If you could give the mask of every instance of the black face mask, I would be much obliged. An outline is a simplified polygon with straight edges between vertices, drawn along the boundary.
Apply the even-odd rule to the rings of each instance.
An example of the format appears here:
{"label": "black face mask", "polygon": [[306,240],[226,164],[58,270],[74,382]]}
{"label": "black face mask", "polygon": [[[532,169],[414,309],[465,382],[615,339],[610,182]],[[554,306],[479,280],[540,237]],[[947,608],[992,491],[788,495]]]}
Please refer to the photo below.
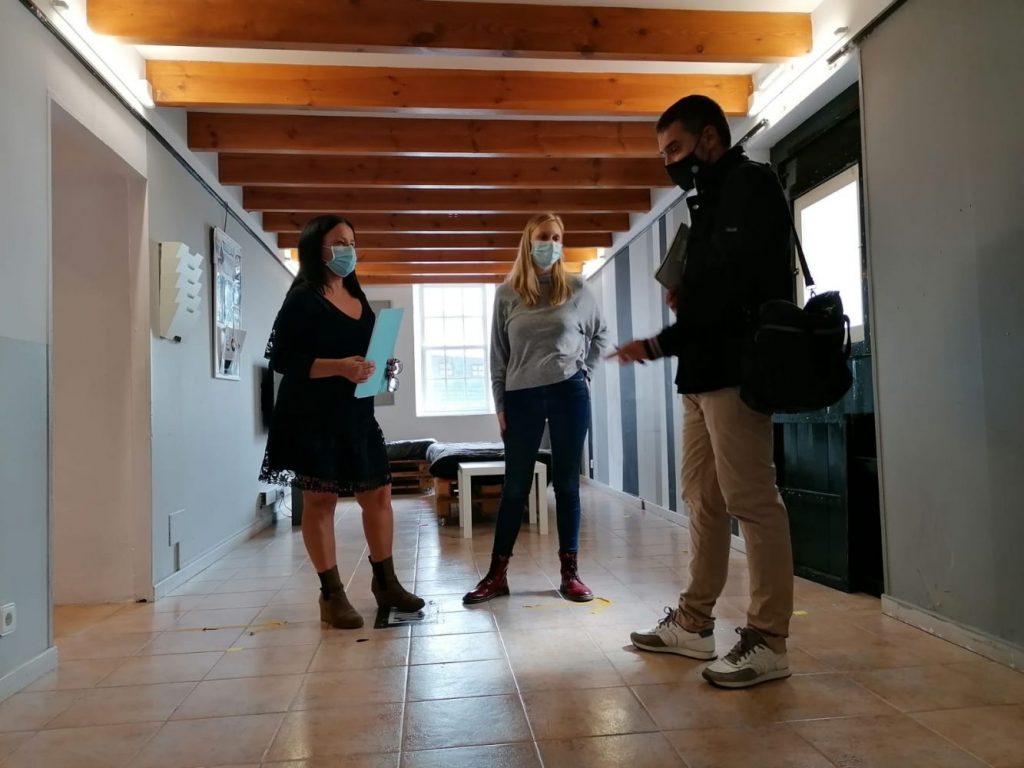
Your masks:
{"label": "black face mask", "polygon": [[695,145],[694,150],[682,159],[664,166],[672,182],[685,192],[689,192],[695,187],[698,174],[707,167],[707,163],[695,155],[697,145]]}

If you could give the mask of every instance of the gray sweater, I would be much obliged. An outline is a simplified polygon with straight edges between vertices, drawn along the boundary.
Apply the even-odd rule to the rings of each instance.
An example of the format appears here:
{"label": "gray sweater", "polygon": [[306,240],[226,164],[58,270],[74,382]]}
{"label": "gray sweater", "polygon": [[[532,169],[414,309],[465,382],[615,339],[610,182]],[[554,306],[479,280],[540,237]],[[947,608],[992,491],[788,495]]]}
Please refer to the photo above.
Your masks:
{"label": "gray sweater", "polygon": [[540,279],[541,294],[538,303],[532,307],[527,306],[507,282],[497,289],[494,304],[491,355],[491,379],[496,411],[503,412],[505,392],[556,384],[567,380],[582,369],[589,378],[607,344],[607,328],[595,297],[582,279],[575,276],[569,277],[572,294],[565,303],[557,307],[550,306],[550,278],[544,275]]}

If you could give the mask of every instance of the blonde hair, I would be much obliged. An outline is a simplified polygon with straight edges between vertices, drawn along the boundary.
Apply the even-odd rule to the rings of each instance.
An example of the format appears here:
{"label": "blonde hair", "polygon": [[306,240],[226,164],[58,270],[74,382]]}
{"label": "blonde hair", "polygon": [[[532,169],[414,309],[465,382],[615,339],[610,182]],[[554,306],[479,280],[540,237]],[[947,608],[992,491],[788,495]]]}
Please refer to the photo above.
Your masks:
{"label": "blonde hair", "polygon": [[[532,257],[532,249],[533,235],[539,227],[549,222],[555,222],[564,237],[565,229],[562,219],[554,213],[543,213],[535,216],[529,220],[521,236],[517,257],[509,277],[508,282],[519,297],[528,306],[536,306],[540,297],[540,288],[537,268]],[[570,299],[572,292],[563,263],[560,258],[553,266],[550,273],[551,281],[551,291],[550,300],[552,306],[560,306]]]}

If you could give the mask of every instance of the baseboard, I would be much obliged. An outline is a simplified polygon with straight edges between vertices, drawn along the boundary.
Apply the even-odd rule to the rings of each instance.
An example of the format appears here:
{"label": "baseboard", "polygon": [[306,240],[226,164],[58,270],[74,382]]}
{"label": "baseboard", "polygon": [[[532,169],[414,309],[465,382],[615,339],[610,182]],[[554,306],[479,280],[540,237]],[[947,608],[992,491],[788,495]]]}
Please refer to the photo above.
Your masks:
{"label": "baseboard", "polygon": [[258,534],[276,521],[277,515],[273,512],[264,513],[261,518],[189,563],[180,570],[159,582],[154,588],[154,598],[158,600],[169,595],[173,591],[220,559],[226,554],[240,544]]}
{"label": "baseboard", "polygon": [[[689,528],[689,517],[684,513],[668,509],[653,502],[625,493],[593,479],[583,476],[582,482],[600,492],[642,510],[648,511],[661,518],[685,528]],[[744,539],[739,536],[731,535],[731,549],[746,554],[746,547]]]}
{"label": "baseboard", "polygon": [[1024,647],[1011,643],[978,630],[963,626],[953,621],[888,595],[883,595],[881,599],[881,609],[883,614],[903,622],[956,645],[960,646],[991,660],[1017,670],[1024,669]]}
{"label": "baseboard", "polygon": [[58,657],[58,650],[55,646],[50,648],[6,675],[0,678],[0,702],[20,691],[56,668]]}

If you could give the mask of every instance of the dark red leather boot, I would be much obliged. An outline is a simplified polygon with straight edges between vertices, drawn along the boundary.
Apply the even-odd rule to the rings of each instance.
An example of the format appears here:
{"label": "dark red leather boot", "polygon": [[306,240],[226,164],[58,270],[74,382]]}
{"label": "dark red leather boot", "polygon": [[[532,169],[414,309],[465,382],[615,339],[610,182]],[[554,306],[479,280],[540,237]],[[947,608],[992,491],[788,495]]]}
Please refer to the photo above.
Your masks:
{"label": "dark red leather boot", "polygon": [[488,601],[496,597],[509,595],[510,591],[507,582],[507,571],[511,556],[492,555],[491,563],[488,573],[478,584],[476,588],[465,595],[463,599],[464,604],[474,604]]}
{"label": "dark red leather boot", "polygon": [[566,599],[576,602],[585,602],[593,600],[594,596],[592,591],[579,579],[577,564],[577,553],[560,551],[559,556],[561,563],[561,585],[559,591]]}

